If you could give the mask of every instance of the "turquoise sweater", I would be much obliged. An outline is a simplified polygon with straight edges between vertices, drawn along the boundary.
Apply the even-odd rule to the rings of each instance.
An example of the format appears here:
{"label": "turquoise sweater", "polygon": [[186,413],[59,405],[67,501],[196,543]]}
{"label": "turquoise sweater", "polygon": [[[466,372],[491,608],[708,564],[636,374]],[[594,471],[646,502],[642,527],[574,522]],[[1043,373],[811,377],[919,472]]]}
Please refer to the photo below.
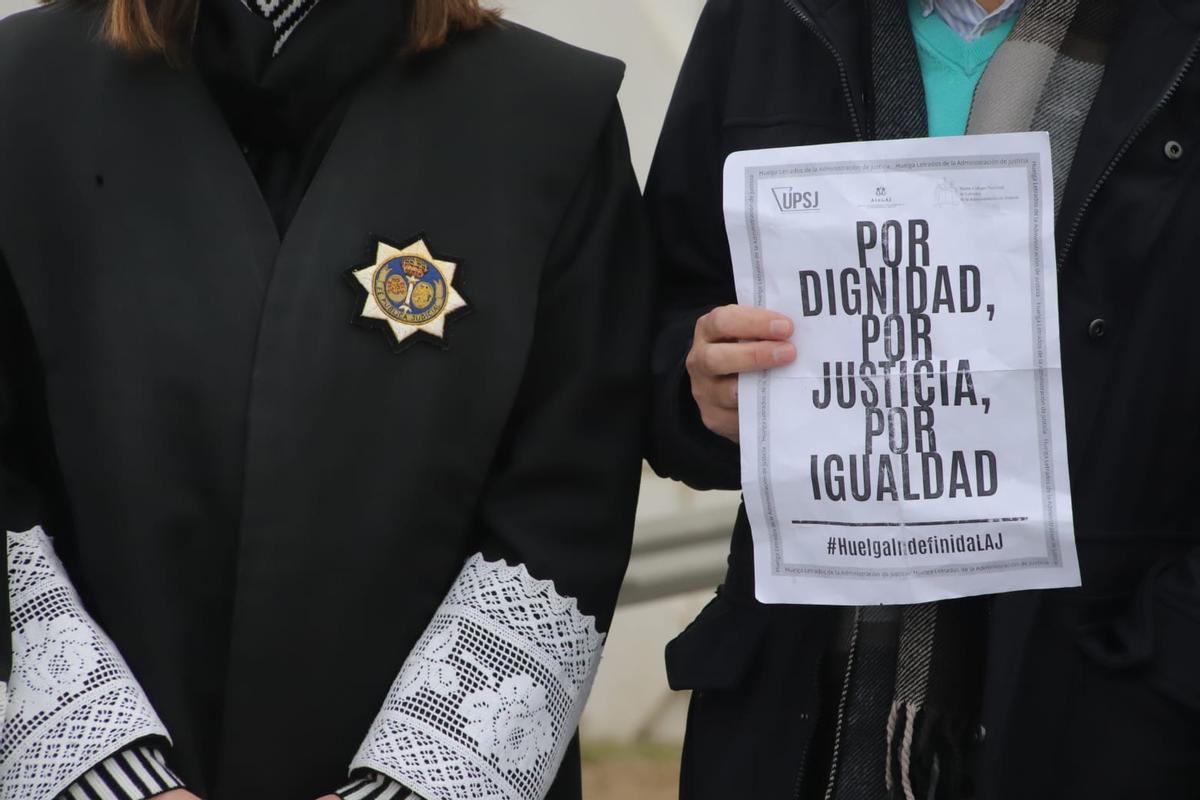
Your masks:
{"label": "turquoise sweater", "polygon": [[915,37],[926,95],[930,136],[961,135],[965,133],[975,89],[989,61],[1012,30],[1019,15],[1014,14],[1002,24],[974,41],[965,41],[935,13],[925,18],[919,0],[909,0],[909,13]]}

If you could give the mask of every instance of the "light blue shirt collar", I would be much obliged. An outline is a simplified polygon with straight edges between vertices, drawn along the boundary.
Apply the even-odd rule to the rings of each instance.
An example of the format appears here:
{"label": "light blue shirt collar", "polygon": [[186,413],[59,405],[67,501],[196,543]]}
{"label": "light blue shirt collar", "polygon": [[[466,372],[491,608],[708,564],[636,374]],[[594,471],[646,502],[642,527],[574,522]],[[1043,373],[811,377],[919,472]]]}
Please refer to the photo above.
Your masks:
{"label": "light blue shirt collar", "polygon": [[1026,0],[1005,0],[997,10],[990,13],[986,11],[974,0],[921,0],[923,14],[927,17],[936,12],[948,25],[966,41],[973,41],[993,30],[1014,15],[1020,12]]}

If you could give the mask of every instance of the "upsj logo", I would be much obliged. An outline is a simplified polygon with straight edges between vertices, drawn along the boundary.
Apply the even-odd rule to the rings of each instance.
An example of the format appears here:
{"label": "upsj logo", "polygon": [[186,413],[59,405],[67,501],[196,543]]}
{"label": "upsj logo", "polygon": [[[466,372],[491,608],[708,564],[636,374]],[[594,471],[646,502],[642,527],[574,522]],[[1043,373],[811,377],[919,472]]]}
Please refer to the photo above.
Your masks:
{"label": "upsj logo", "polygon": [[396,346],[406,345],[419,333],[439,340],[443,339],[446,319],[456,312],[467,308],[467,303],[453,284],[458,265],[454,262],[435,258],[422,238],[403,248],[398,248],[383,242],[378,242],[375,263],[349,271],[350,279],[368,293],[359,318],[390,330]]}
{"label": "upsj logo", "polygon": [[799,191],[791,187],[777,187],[772,190],[781,213],[792,213],[808,211],[818,211],[820,207],[820,191]]}

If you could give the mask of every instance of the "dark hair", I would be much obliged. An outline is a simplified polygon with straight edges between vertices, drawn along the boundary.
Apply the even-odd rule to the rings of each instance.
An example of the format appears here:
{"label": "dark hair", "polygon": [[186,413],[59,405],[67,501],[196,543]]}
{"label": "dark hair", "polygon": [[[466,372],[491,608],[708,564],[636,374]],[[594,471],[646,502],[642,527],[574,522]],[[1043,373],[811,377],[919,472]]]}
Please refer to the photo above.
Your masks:
{"label": "dark hair", "polygon": [[[131,55],[161,55],[173,59],[185,58],[191,33],[201,0],[91,0],[106,4],[102,33],[105,40]],[[452,32],[477,29],[500,18],[498,12],[481,6],[480,0],[410,0],[412,7],[406,50],[412,53],[426,52],[442,46]]]}

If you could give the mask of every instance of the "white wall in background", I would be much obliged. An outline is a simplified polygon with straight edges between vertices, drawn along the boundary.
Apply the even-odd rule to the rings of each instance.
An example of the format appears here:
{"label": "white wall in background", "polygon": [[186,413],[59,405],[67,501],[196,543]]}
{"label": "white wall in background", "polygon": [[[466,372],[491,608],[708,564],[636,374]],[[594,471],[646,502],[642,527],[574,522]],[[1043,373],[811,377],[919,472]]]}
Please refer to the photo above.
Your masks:
{"label": "white wall in background", "polygon": [[626,80],[621,93],[621,101],[629,131],[635,166],[644,180],[671,93],[703,0],[496,0],[510,18],[574,44],[619,58],[627,64]]}
{"label": "white wall in background", "polygon": [[32,3],[21,0],[0,0],[0,18],[15,12],[31,6]]}

